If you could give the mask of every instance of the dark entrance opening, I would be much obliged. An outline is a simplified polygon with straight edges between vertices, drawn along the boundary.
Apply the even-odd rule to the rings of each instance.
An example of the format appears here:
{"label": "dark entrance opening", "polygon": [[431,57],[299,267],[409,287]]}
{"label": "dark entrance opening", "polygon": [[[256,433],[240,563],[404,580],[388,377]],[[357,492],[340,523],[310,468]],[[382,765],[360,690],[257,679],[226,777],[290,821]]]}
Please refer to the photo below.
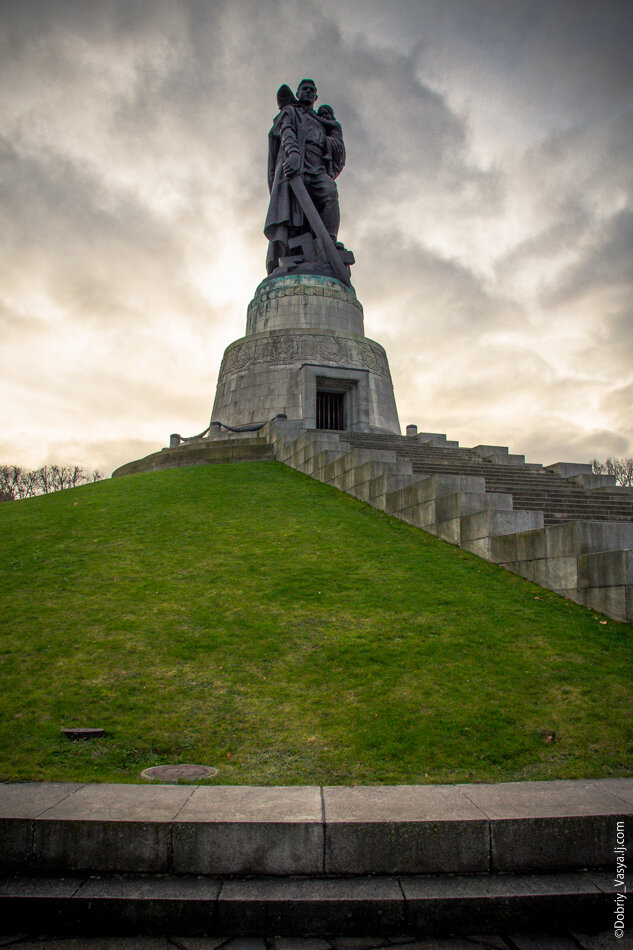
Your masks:
{"label": "dark entrance opening", "polygon": [[345,428],[344,421],[344,392],[338,392],[317,390],[316,397],[316,429],[342,430]]}

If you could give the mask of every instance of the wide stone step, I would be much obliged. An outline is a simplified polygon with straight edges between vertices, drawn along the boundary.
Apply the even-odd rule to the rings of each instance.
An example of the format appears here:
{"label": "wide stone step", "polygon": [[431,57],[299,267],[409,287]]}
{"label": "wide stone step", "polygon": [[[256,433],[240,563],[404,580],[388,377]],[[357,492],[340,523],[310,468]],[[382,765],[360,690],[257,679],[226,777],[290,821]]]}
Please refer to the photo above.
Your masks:
{"label": "wide stone step", "polygon": [[413,472],[418,475],[452,475],[484,477],[487,493],[512,494],[514,511],[539,510],[543,512],[544,524],[551,525],[567,521],[633,521],[633,500],[612,494],[591,492],[568,482],[559,473],[544,470],[534,471],[521,465],[510,465],[483,458],[473,450],[436,446],[415,442],[403,436],[360,433],[340,433],[340,444],[348,443],[351,447],[395,451],[398,458],[411,462]]}
{"label": "wide stone step", "polygon": [[567,929],[583,932],[606,930],[613,920],[613,876],[605,871],[532,875],[448,876],[265,877],[244,879],[164,875],[118,875],[46,877],[23,875],[0,880],[0,910],[5,932],[108,935],[177,933],[182,936],[224,935],[229,936],[272,934],[283,936],[311,936],[375,934],[409,934],[419,936],[458,934],[487,934],[537,929],[541,931]]}
{"label": "wide stone step", "polygon": [[218,875],[302,875],[527,873],[611,866],[616,819],[633,828],[633,779],[600,780],[466,785],[457,786],[283,787],[184,786],[17,783],[0,785],[0,864],[5,872],[72,873],[152,873]]}
{"label": "wide stone step", "polygon": [[289,935],[497,933],[523,929],[569,928],[578,931],[606,929],[613,917],[615,848],[633,833],[633,778],[595,780],[443,786],[299,787],[282,788],[24,783],[0,784],[0,856],[5,876],[0,882],[0,911],[6,931],[68,933],[285,934]]}

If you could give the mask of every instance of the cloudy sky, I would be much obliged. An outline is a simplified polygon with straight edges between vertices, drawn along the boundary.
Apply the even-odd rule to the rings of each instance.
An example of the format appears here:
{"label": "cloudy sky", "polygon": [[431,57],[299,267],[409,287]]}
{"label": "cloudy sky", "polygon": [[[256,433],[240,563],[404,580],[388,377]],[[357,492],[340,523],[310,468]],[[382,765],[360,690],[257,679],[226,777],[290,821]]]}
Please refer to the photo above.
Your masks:
{"label": "cloudy sky", "polygon": [[170,431],[192,436],[208,424],[223,349],[244,333],[247,305],[265,272],[266,149],[279,84],[311,76],[343,125],[348,159],[339,181],[342,212],[341,238],[356,254],[352,280],[365,311],[366,334],[387,348],[401,421],[460,440],[461,444],[498,443],[541,462],[633,454],[633,3],[629,0],[319,0],[295,5],[269,0],[0,0],[0,444],[0,462],[33,466],[56,461],[110,469],[166,445]]}

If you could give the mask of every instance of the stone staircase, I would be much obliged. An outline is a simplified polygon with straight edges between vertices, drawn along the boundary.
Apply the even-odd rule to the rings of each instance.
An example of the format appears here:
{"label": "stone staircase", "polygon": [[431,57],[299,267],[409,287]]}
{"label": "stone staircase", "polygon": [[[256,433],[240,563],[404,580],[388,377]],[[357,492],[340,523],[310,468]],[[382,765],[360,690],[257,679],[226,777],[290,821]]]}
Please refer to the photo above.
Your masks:
{"label": "stone staircase", "polygon": [[633,832],[633,778],[601,780],[431,786],[314,787],[255,787],[54,783],[0,784],[0,909],[6,932],[23,933],[235,935],[409,934],[413,935],[488,934],[569,929],[585,933],[613,927],[615,847]]}
{"label": "stone staircase", "polygon": [[633,521],[633,492],[627,495],[606,486],[597,490],[588,490],[541,466],[516,462],[503,464],[490,458],[482,458],[474,449],[437,446],[410,438],[393,435],[339,432],[339,441],[355,447],[396,452],[397,458],[411,461],[413,472],[425,475],[442,474],[470,475],[484,477],[486,481],[486,492],[511,493],[514,510],[543,510],[545,525],[578,520],[607,521]]}
{"label": "stone staircase", "polygon": [[280,419],[265,426],[258,435],[274,446],[277,459],[393,515],[575,601],[621,621],[633,622],[633,489],[616,488],[611,477],[592,475],[590,466],[563,462],[546,467],[526,463],[522,456],[510,455],[506,447],[480,445],[468,450],[440,435],[427,433],[416,437],[342,431],[303,430]]}

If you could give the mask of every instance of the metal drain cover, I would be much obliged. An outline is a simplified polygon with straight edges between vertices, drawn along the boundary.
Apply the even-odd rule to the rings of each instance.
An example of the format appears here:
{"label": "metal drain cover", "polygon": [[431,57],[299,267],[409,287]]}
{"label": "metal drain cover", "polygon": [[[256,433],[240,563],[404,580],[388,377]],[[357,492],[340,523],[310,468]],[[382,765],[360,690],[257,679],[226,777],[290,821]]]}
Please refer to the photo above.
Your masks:
{"label": "metal drain cover", "polygon": [[141,777],[148,781],[157,781],[165,783],[172,783],[176,784],[180,781],[194,781],[206,778],[212,778],[217,775],[218,770],[212,767],[192,764],[175,764],[171,765],[161,765],[148,768],[141,772]]}
{"label": "metal drain cover", "polygon": [[104,733],[104,728],[80,727],[74,728],[62,728],[61,731],[63,735],[72,740],[85,740],[99,738],[103,737]]}

